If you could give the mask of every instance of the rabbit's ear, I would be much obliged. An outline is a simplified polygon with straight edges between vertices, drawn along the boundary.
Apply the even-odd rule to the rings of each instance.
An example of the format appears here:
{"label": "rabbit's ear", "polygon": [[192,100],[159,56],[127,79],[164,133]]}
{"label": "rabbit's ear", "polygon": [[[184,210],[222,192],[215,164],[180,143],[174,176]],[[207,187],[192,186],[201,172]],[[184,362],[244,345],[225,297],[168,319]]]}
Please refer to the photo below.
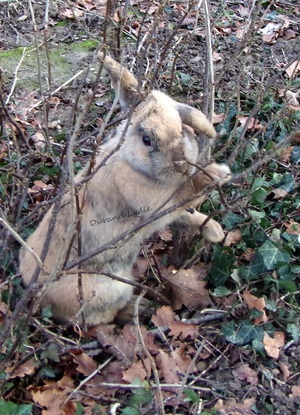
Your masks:
{"label": "rabbit's ear", "polygon": [[187,125],[192,127],[197,133],[202,133],[206,134],[209,138],[216,138],[216,132],[213,126],[210,122],[202,112],[185,104],[176,103],[176,108],[180,115],[182,122]]}
{"label": "rabbit's ear", "polygon": [[112,83],[112,85],[116,93],[119,97],[119,101],[122,109],[127,109],[131,107],[135,107],[141,99],[141,94],[138,87],[138,82],[136,78],[125,68],[109,56],[99,50],[98,55],[99,60],[103,63],[103,68],[107,71]]}

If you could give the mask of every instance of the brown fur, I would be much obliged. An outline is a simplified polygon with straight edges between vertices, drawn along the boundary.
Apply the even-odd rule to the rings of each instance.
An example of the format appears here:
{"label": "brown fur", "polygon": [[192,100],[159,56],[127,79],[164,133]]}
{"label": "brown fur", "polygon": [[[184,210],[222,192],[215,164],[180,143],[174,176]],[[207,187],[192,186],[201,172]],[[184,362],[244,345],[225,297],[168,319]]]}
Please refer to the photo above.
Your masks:
{"label": "brown fur", "polygon": [[[135,109],[121,146],[79,191],[79,196],[82,206],[81,233],[82,256],[104,245],[134,225],[147,218],[168,200],[163,209],[174,205],[198,193],[215,182],[222,183],[230,178],[230,169],[224,165],[211,164],[204,169],[209,173],[199,172],[191,178],[197,169],[186,161],[196,164],[201,158],[195,133],[203,132],[211,137],[215,136],[215,129],[201,112],[186,105],[179,104],[160,91],[152,91],[144,100],[137,89],[137,82],[132,74],[112,59],[101,54],[100,58],[111,78],[115,89],[120,88],[120,100],[123,108],[132,104],[132,100],[141,101]],[[82,321],[82,311],[89,326],[112,321],[119,310],[123,308],[132,296],[132,286],[101,275],[101,271],[108,272],[129,280],[133,279],[131,272],[133,263],[144,239],[155,231],[163,228],[175,220],[179,220],[198,231],[206,216],[196,211],[187,211],[184,206],[149,224],[132,235],[124,242],[80,264],[81,269],[96,272],[82,275],[84,302],[81,310],[78,293],[78,274],[74,273],[57,277],[57,273],[65,262],[69,243],[65,240],[72,215],[71,204],[76,205],[69,192],[63,196],[62,206],[58,213],[48,252],[44,264],[44,271],[39,273],[39,281],[45,284],[40,306],[52,305],[53,317],[61,321]],[[27,242],[37,254],[41,254],[53,212],[52,207]],[[20,269],[26,286],[30,283],[36,264],[34,257],[23,247],[20,254]],[[96,168],[106,155],[119,144],[126,121],[118,127],[115,137],[101,147],[95,164]],[[224,237],[222,229],[216,221],[209,220],[202,231],[204,238],[218,243]],[[75,236],[68,261],[78,258],[78,241]],[[200,196],[187,206],[194,207],[203,201],[204,196]],[[83,178],[85,174],[85,169],[76,177],[75,182]]]}

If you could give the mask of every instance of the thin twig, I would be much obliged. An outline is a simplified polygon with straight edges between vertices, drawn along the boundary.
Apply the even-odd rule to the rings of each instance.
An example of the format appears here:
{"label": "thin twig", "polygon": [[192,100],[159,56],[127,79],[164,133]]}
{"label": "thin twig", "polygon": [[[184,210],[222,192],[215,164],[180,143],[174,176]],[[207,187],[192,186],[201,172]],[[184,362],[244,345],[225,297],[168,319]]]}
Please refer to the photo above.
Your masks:
{"label": "thin twig", "polygon": [[18,63],[14,72],[14,78],[12,86],[8,95],[5,102],[6,106],[9,103],[10,99],[12,96],[16,86],[16,84],[18,80],[18,72],[21,65],[26,55],[27,48],[25,47],[24,46],[22,53],[22,55],[19,62]]}
{"label": "thin twig", "polygon": [[35,252],[21,237],[9,224],[6,220],[0,217],[0,224],[2,224],[14,237],[34,258],[41,268],[43,268],[43,263],[40,258]]}
{"label": "thin twig", "polygon": [[111,362],[114,358],[114,356],[110,356],[105,362],[100,364],[91,374],[81,381],[77,387],[72,391],[65,401],[64,400],[63,406],[67,404],[78,391],[90,380],[96,375]]}
{"label": "thin twig", "polygon": [[154,376],[158,396],[157,409],[158,414],[164,415],[165,413],[164,409],[164,405],[162,393],[160,385],[159,375],[158,374],[155,362],[153,358],[149,352],[145,344],[143,336],[141,332],[139,321],[139,306],[140,302],[144,295],[144,292],[142,292],[137,299],[134,309],[134,322],[137,334],[137,337],[142,347],[142,351],[144,352],[148,359]]}

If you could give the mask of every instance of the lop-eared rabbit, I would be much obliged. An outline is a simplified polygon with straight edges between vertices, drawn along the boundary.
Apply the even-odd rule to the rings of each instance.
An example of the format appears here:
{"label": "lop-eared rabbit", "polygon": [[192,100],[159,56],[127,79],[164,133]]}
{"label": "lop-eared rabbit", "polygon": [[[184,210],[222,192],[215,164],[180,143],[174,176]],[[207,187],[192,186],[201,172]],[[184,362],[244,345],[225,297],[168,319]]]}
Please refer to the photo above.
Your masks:
{"label": "lop-eared rabbit", "polygon": [[[132,282],[132,267],[144,239],[174,221],[179,221],[198,232],[204,222],[201,232],[204,238],[213,242],[220,242],[224,236],[221,226],[212,219],[204,223],[208,217],[194,209],[205,199],[205,188],[211,188],[215,183],[222,184],[230,179],[230,170],[226,165],[210,164],[199,170],[196,166],[202,159],[197,134],[202,133],[213,139],[216,134],[214,128],[202,112],[184,104],[178,103],[162,92],[154,90],[145,97],[138,92],[138,82],[130,72],[110,57],[99,53],[99,57],[112,82],[124,111],[136,103],[129,122],[123,121],[112,138],[100,147],[91,178],[77,187],[81,206],[80,229],[80,243],[77,234],[70,241],[66,240],[67,230],[76,208],[75,198],[70,191],[66,192],[56,215],[54,228],[44,262],[44,267],[39,272],[38,281],[42,284],[41,297],[37,301],[40,307],[51,305],[53,318],[61,322],[85,321],[88,326],[111,322],[122,308],[130,301],[133,289],[131,285],[113,279],[100,273],[110,273]],[[73,273],[60,272],[66,262],[74,260],[79,257],[78,246],[83,256],[106,244],[158,212],[171,207],[194,196],[194,200],[181,206],[132,233],[129,237],[78,265],[81,272],[76,274],[76,267],[72,269]],[[27,242],[37,255],[41,255],[54,210],[53,206],[46,214],[41,223],[29,238]],[[36,260],[27,248],[22,248],[20,255],[20,269],[25,285],[29,285],[37,264]],[[90,172],[86,168],[75,177],[75,186]],[[104,158],[108,158],[98,170]],[[120,149],[113,151],[120,144]]]}

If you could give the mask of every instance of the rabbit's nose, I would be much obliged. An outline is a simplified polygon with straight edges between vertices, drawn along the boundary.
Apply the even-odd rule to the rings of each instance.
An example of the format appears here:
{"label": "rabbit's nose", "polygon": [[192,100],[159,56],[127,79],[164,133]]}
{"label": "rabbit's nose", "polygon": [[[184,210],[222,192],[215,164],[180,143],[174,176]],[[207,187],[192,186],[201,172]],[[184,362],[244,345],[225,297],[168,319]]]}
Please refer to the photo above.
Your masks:
{"label": "rabbit's nose", "polygon": [[175,169],[176,171],[183,174],[187,172],[188,168],[188,164],[183,160],[178,160],[180,161],[175,161],[174,163]]}

